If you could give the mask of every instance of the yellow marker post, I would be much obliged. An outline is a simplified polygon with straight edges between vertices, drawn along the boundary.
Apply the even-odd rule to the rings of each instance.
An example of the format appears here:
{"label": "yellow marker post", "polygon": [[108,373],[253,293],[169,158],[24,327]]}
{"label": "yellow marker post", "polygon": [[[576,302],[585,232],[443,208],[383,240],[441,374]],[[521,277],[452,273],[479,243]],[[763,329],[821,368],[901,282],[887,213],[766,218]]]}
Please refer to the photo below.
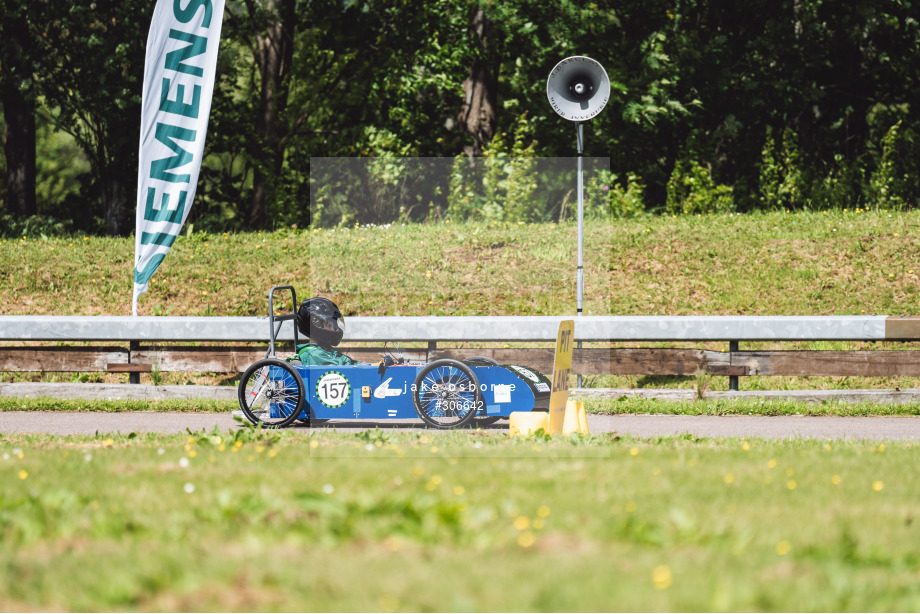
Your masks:
{"label": "yellow marker post", "polygon": [[578,413],[579,429],[579,433],[587,435],[590,434],[587,419],[586,411],[583,402],[579,400],[578,404]]}
{"label": "yellow marker post", "polygon": [[548,434],[559,434],[563,432],[565,413],[569,392],[568,382],[571,371],[574,343],[574,320],[565,320],[560,323],[556,342],[549,409]]}
{"label": "yellow marker post", "polygon": [[562,434],[567,435],[573,433],[580,433],[580,426],[578,412],[578,402],[569,398],[566,404]]}
{"label": "yellow marker post", "polygon": [[566,405],[563,429],[562,434],[567,435],[574,433],[583,434],[589,434],[586,415],[586,411],[583,402],[569,399]]}

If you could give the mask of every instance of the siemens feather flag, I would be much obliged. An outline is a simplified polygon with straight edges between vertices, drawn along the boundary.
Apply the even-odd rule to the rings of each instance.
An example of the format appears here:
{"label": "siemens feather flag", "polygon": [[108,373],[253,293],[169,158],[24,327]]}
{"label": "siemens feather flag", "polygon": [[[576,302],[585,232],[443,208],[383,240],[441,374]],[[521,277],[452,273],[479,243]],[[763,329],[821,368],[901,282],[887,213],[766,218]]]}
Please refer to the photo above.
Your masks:
{"label": "siemens feather flag", "polygon": [[147,42],[143,89],[136,221],[134,286],[132,310],[136,316],[138,299],[148,288],[148,282],[165,257],[187,218],[196,189],[202,157],[215,77],[215,69],[225,0],[157,0]]}

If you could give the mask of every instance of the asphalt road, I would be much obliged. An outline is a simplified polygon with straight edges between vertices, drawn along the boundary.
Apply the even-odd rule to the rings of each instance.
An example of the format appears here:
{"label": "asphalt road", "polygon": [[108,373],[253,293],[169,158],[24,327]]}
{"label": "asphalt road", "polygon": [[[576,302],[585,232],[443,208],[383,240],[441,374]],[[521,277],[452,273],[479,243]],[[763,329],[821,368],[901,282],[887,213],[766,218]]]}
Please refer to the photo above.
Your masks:
{"label": "asphalt road", "polygon": [[[591,434],[612,433],[642,437],[687,434],[703,437],[752,437],[778,439],[803,438],[842,440],[920,440],[920,417],[819,417],[797,416],[693,416],[658,415],[588,415],[588,423]],[[185,433],[187,428],[194,432],[203,429],[209,432],[216,426],[222,431],[227,432],[240,427],[229,414],[203,413],[127,412],[112,413],[93,412],[0,412],[0,434],[25,433],[63,435],[83,435],[138,432]],[[336,420],[314,427],[356,431],[370,428],[424,430],[420,421],[383,421],[377,422]],[[501,421],[488,428],[507,431],[507,422]]]}

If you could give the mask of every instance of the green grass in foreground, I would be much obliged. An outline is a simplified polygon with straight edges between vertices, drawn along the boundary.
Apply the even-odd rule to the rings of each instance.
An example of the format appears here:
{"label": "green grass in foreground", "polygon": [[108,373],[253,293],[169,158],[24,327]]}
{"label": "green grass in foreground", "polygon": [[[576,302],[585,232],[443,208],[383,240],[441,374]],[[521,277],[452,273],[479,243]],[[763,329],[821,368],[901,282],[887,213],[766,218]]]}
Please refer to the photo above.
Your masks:
{"label": "green grass in foreground", "polygon": [[917,542],[917,443],[665,439],[645,441],[605,436],[516,440],[494,432],[408,433],[264,433],[243,429],[231,436],[200,433],[190,437],[142,435],[84,437],[8,436],[0,440],[1,609],[108,610],[573,611],[916,611],[920,606]]}
{"label": "green grass in foreground", "polygon": [[597,414],[660,414],[683,415],[757,415],[766,416],[789,415],[820,416],[915,416],[920,415],[920,403],[891,403],[887,404],[863,402],[855,403],[835,400],[812,403],[794,400],[746,398],[738,399],[700,399],[689,401],[678,401],[659,399],[626,398],[614,399],[585,398],[586,412]]}

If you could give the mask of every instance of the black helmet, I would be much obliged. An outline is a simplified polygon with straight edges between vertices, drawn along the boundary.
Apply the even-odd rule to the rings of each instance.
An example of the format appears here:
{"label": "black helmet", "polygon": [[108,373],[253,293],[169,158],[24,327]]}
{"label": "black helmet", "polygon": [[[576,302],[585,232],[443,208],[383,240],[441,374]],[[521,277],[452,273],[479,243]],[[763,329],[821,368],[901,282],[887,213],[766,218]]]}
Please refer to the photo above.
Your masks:
{"label": "black helmet", "polygon": [[[343,336],[344,321],[341,313],[335,304],[328,299],[320,297],[314,297],[303,302],[297,313],[297,325],[300,332],[324,347],[333,347],[339,344]],[[340,328],[339,319],[342,325]]]}

